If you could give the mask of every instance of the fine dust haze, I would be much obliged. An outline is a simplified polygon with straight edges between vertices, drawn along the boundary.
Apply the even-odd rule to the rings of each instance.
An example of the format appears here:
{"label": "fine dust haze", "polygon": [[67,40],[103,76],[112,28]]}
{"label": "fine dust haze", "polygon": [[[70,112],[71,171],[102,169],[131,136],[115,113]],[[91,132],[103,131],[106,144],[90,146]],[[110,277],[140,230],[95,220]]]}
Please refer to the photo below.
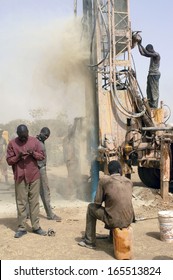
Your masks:
{"label": "fine dust haze", "polygon": [[55,114],[59,111],[66,111],[70,119],[85,116],[85,89],[86,75],[88,71],[87,66],[89,55],[89,49],[86,43],[82,37],[82,29],[80,20],[74,20],[74,19],[67,22],[56,22],[54,28],[48,31],[49,36],[49,40],[42,50],[42,55],[40,61],[35,70],[35,76],[34,74],[32,96],[37,100],[41,100],[42,105],[46,107],[50,112]]}
{"label": "fine dust haze", "polygon": [[[65,20],[58,20],[48,25],[35,26],[31,24],[20,27],[20,31],[14,28],[13,36],[14,42],[10,47],[11,36],[7,39],[9,56],[3,62],[4,67],[0,83],[3,107],[1,113],[1,119],[0,123],[7,123],[12,120],[19,119],[29,120],[31,117],[29,112],[33,110],[42,109],[45,114],[41,117],[44,119],[54,119],[61,113],[67,114],[69,121],[73,127],[73,136],[67,142],[65,153],[68,154],[74,153],[73,159],[69,168],[64,163],[62,166],[58,165],[59,171],[58,175],[52,168],[49,174],[49,179],[52,190],[52,198],[57,198],[57,193],[61,196],[71,199],[71,194],[66,192],[72,187],[73,199],[80,192],[80,199],[86,197],[83,192],[89,192],[89,187],[88,182],[90,165],[87,160],[87,145],[86,140],[87,130],[87,126],[84,122],[85,117],[90,115],[89,110],[93,107],[92,96],[92,90],[90,86],[88,63],[90,54],[89,51],[89,44],[85,41],[81,23],[81,19],[73,19]],[[55,168],[63,153],[62,143],[57,144],[57,139],[53,139],[53,128],[51,137],[46,143],[48,155],[48,160],[53,158]],[[48,161],[48,167],[52,166],[52,162]],[[76,174],[76,170],[81,171]],[[68,174],[73,172],[73,176]],[[80,166],[81,170],[76,167]],[[77,148],[77,152],[73,149]],[[4,42],[4,48],[6,47]]]}
{"label": "fine dust haze", "polygon": [[81,19],[73,19],[65,20],[59,20],[45,26],[35,26],[31,24],[20,27],[20,30],[14,28],[13,35],[9,36],[4,43],[4,49],[7,48],[8,56],[2,61],[1,68],[2,75],[0,80],[1,98],[1,104],[4,104],[0,123],[6,123],[11,120],[20,118],[27,119],[30,117],[29,112],[34,109],[41,108],[45,110],[46,114],[43,118],[54,118],[61,112],[66,112],[71,122],[76,117],[81,117],[85,116],[85,89],[86,75],[88,71],[87,67],[89,55],[89,48],[82,33]]}

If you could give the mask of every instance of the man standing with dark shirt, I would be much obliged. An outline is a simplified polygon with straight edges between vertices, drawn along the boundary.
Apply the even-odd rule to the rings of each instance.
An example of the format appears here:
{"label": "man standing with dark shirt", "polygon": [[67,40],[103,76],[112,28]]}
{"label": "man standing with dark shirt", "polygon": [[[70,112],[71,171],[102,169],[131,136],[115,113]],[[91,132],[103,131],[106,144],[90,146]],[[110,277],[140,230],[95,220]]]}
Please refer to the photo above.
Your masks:
{"label": "man standing with dark shirt", "polygon": [[46,231],[42,230],[39,224],[39,202],[40,180],[40,174],[37,163],[38,160],[44,160],[44,155],[42,151],[40,143],[37,138],[29,136],[27,125],[22,124],[17,127],[17,133],[18,137],[10,141],[7,148],[7,154],[6,158],[8,165],[12,166],[14,176],[15,186],[15,193],[17,209],[18,219],[18,229],[14,236],[15,238],[19,238],[27,233],[26,228],[27,211],[26,210],[27,203],[29,202],[29,208],[30,216],[33,232],[40,235],[45,235],[48,233]]}
{"label": "man standing with dark shirt", "polygon": [[148,75],[147,80],[147,97],[149,104],[151,108],[158,108],[159,94],[159,80],[161,75],[159,71],[160,63],[160,58],[161,60],[159,53],[156,52],[151,44],[148,44],[145,49],[141,44],[141,41],[139,41],[138,44],[138,48],[141,55],[146,57],[150,58],[150,63]]}
{"label": "man standing with dark shirt", "polygon": [[[127,178],[121,175],[121,164],[117,161],[114,160],[108,163],[108,169],[110,176],[106,175],[100,179],[98,186],[94,203],[90,203],[88,206],[86,218],[86,227],[84,240],[78,243],[78,245],[92,249],[96,248],[96,223],[97,219],[105,223],[105,227],[109,229],[120,228],[127,228],[134,220],[134,211],[132,203],[132,182]],[[104,201],[105,206],[102,205]]]}
{"label": "man standing with dark shirt", "polygon": [[38,165],[40,173],[40,195],[47,215],[47,219],[50,220],[54,220],[58,222],[60,222],[62,218],[53,213],[52,208],[50,202],[50,190],[49,186],[48,181],[46,166],[47,160],[47,156],[45,144],[45,141],[49,138],[50,134],[50,129],[47,127],[43,127],[40,132],[37,138],[40,142],[42,149],[44,153],[45,157],[43,160],[38,160]]}

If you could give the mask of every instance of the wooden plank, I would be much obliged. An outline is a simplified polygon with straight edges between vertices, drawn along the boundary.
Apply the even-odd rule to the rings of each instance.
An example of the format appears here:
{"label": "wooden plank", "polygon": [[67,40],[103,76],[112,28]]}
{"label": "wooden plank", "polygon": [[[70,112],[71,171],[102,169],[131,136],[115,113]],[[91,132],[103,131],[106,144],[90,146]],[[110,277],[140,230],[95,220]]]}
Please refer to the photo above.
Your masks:
{"label": "wooden plank", "polygon": [[170,178],[170,156],[169,149],[170,143],[163,140],[161,143],[161,165],[160,172],[161,178],[160,176],[161,182],[161,186],[160,193],[161,191],[161,196],[165,202],[168,201],[169,186]]}

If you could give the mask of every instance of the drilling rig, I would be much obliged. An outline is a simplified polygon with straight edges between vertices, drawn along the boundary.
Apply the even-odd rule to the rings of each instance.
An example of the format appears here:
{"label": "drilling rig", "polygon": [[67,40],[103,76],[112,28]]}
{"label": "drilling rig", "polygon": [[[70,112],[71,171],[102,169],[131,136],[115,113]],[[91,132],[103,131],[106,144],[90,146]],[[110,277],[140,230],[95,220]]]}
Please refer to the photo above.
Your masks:
{"label": "drilling rig", "polygon": [[[133,166],[137,167],[138,173],[141,180],[148,187],[161,189],[161,196],[166,200],[168,196],[170,182],[173,178],[172,173],[173,128],[166,123],[165,112],[165,104],[161,101],[159,109],[151,109],[146,98],[144,97],[138,82],[134,63],[132,57],[132,51],[136,43],[134,39],[139,33],[131,30],[131,25],[129,11],[129,0],[83,0],[83,31],[89,42],[90,54],[89,68],[91,76],[93,91],[93,114],[87,116],[90,129],[90,144],[92,152],[91,174],[92,196],[94,197],[99,177],[99,171],[102,170],[106,175],[108,162],[116,158],[121,162],[123,169],[123,174],[130,178],[133,171]],[[89,93],[86,85],[86,97]]]}

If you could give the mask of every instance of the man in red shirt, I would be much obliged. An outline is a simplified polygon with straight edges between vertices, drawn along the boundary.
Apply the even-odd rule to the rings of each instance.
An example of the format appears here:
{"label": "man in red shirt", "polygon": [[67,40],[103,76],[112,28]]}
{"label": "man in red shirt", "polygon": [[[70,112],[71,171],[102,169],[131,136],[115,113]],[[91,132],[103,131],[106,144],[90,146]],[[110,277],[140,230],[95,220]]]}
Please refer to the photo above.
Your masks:
{"label": "man in red shirt", "polygon": [[18,219],[18,229],[14,236],[15,238],[19,238],[27,233],[26,228],[26,222],[27,216],[26,207],[28,201],[29,205],[30,216],[33,232],[40,235],[47,235],[46,231],[42,230],[39,224],[39,201],[40,179],[40,174],[37,163],[37,160],[44,160],[44,155],[39,141],[37,138],[29,136],[27,125],[22,124],[17,127],[17,133],[18,137],[10,141],[7,148],[7,154],[6,158],[8,165],[12,166],[14,176],[15,186],[15,192],[17,209]]}

